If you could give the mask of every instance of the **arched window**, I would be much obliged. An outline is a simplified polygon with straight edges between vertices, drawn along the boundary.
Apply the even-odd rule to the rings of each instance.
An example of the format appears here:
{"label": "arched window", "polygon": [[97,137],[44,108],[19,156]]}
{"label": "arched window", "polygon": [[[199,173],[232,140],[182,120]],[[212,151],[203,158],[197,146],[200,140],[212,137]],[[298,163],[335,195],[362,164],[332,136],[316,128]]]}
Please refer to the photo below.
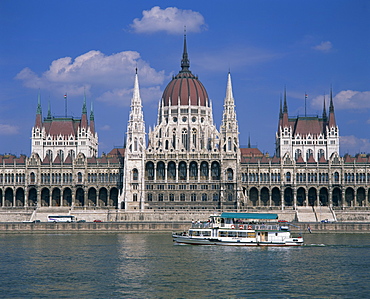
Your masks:
{"label": "arched window", "polygon": [[36,180],[35,173],[33,172],[31,172],[30,176],[30,180],[31,184],[34,184]]}
{"label": "arched window", "polygon": [[138,147],[137,144],[138,146],[138,142],[136,136],[134,139],[134,151],[137,151]]}
{"label": "arched window", "polygon": [[153,198],[153,197],[152,193],[148,193],[147,196],[147,201],[150,201],[151,202]]}
{"label": "arched window", "polygon": [[186,200],[186,196],[183,192],[181,195],[180,193],[180,201],[185,201]]}
{"label": "arched window", "polygon": [[172,194],[169,194],[169,199],[170,201],[174,201],[174,197],[175,199],[174,194],[170,193]]}
{"label": "arched window", "polygon": [[179,165],[179,180],[186,180],[187,178],[187,172],[186,163],[184,162],[180,162]]}
{"label": "arched window", "polygon": [[191,195],[191,201],[196,201],[197,196],[195,195],[197,194],[193,193]]}
{"label": "arched window", "polygon": [[286,174],[286,180],[287,182],[291,182],[291,174],[292,173],[288,172]]}
{"label": "arched window", "polygon": [[322,157],[324,157],[324,153],[325,154],[323,149],[320,149],[318,152],[318,160]]}
{"label": "arched window", "polygon": [[334,174],[334,181],[335,183],[339,183],[339,174],[340,173],[336,172]]}
{"label": "arched window", "polygon": [[302,151],[300,149],[296,149],[295,152],[295,157],[296,161],[302,154]]}
{"label": "arched window", "polygon": [[211,172],[212,180],[219,180],[220,178],[220,166],[218,162],[213,162],[211,166]]}
{"label": "arched window", "polygon": [[202,195],[202,201],[207,201],[208,199],[207,195],[208,194],[204,193]]}
{"label": "arched window", "polygon": [[192,139],[193,147],[195,147],[196,149],[197,145],[197,131],[194,127],[192,130]]}
{"label": "arched window", "polygon": [[232,181],[233,179],[233,171],[230,167],[228,170],[227,168],[227,180]]}
{"label": "arched window", "polygon": [[145,173],[146,177],[146,179],[150,180],[154,180],[154,166],[153,162],[147,162],[146,165]]}
{"label": "arched window", "polygon": [[214,193],[213,196],[213,201],[219,201],[219,194],[218,193]]}
{"label": "arched window", "polygon": [[59,156],[61,161],[64,161],[64,151],[63,150],[59,150],[58,153]]}
{"label": "arched window", "polygon": [[175,150],[176,148],[176,129],[173,129],[172,134],[172,145]]}
{"label": "arched window", "polygon": [[189,174],[189,179],[196,180],[198,179],[198,169],[197,164],[196,162],[192,162],[190,163]]}
{"label": "arched window", "polygon": [[228,141],[228,151],[231,151],[232,147],[231,139],[229,136]]}
{"label": "arched window", "polygon": [[46,155],[47,156],[48,156],[51,162],[53,159],[53,155],[52,150],[47,150]]}
{"label": "arched window", "polygon": [[133,194],[133,201],[135,201],[136,203],[137,199],[137,194],[135,194],[137,193]]}
{"label": "arched window", "polygon": [[136,168],[132,170],[132,179],[135,181],[139,180],[138,179],[138,171]]}
{"label": "arched window", "polygon": [[165,166],[164,162],[161,161],[157,163],[157,180],[164,180],[165,178]]}
{"label": "arched window", "polygon": [[72,159],[72,161],[75,157],[75,151],[73,150],[69,150],[68,154],[69,154]]}
{"label": "arched window", "polygon": [[169,161],[168,168],[168,179],[171,180],[176,180],[176,167],[175,163],[171,161],[170,163]]}
{"label": "arched window", "polygon": [[306,162],[308,160],[311,155],[313,155],[313,150],[312,149],[308,149],[306,153]]}
{"label": "arched window", "polygon": [[184,128],[182,131],[182,144],[185,149],[188,150],[188,138],[187,129]]}
{"label": "arched window", "polygon": [[79,171],[77,175],[78,179],[78,183],[82,183],[82,173],[80,172]]}
{"label": "arched window", "polygon": [[201,179],[208,179],[209,170],[208,169],[208,163],[204,161],[201,164],[200,171],[200,175]]}

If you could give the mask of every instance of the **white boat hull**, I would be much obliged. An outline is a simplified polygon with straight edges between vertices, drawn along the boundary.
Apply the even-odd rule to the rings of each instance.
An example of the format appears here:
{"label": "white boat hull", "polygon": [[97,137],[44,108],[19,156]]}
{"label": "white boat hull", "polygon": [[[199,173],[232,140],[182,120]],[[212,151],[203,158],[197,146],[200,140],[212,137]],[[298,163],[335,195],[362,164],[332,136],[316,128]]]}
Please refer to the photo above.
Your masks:
{"label": "white boat hull", "polygon": [[244,238],[238,238],[227,240],[229,239],[214,238],[210,238],[192,237],[185,235],[172,234],[173,241],[179,244],[200,245],[209,245],[232,246],[303,246],[303,238],[288,238],[283,241],[279,242],[267,242],[251,240],[248,240]]}

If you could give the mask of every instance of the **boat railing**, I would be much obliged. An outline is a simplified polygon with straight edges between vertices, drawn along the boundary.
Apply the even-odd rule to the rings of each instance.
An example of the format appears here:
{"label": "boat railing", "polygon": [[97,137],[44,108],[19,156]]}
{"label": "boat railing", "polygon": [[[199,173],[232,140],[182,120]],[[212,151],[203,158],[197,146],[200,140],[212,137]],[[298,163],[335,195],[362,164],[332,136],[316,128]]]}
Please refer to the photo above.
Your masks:
{"label": "boat railing", "polygon": [[191,226],[191,228],[205,229],[210,228],[215,228],[215,227],[232,229],[241,230],[281,230],[281,226],[274,224],[219,224],[208,222],[193,222]]}

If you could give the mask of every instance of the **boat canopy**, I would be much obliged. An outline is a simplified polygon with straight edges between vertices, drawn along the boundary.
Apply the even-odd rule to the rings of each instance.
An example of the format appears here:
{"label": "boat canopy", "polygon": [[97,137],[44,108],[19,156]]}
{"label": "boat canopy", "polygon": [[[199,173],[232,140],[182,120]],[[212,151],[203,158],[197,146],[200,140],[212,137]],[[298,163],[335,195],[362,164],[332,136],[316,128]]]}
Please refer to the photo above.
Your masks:
{"label": "boat canopy", "polygon": [[220,216],[220,218],[226,218],[249,219],[278,219],[278,214],[266,213],[246,213],[228,212],[223,212]]}

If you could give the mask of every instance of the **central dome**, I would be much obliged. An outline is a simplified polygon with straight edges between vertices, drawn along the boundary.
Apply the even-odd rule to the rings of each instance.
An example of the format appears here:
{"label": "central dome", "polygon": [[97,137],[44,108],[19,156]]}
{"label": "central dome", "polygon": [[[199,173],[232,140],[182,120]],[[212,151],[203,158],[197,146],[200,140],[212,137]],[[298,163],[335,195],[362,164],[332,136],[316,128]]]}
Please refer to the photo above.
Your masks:
{"label": "central dome", "polygon": [[185,106],[189,105],[194,106],[203,106],[208,107],[208,97],[207,92],[205,88],[202,83],[198,80],[197,76],[194,76],[189,69],[190,63],[187,52],[186,41],[186,35],[184,38],[184,48],[183,57],[181,61],[181,71],[174,77],[164,90],[162,98],[164,106],[170,106],[181,105]]}

